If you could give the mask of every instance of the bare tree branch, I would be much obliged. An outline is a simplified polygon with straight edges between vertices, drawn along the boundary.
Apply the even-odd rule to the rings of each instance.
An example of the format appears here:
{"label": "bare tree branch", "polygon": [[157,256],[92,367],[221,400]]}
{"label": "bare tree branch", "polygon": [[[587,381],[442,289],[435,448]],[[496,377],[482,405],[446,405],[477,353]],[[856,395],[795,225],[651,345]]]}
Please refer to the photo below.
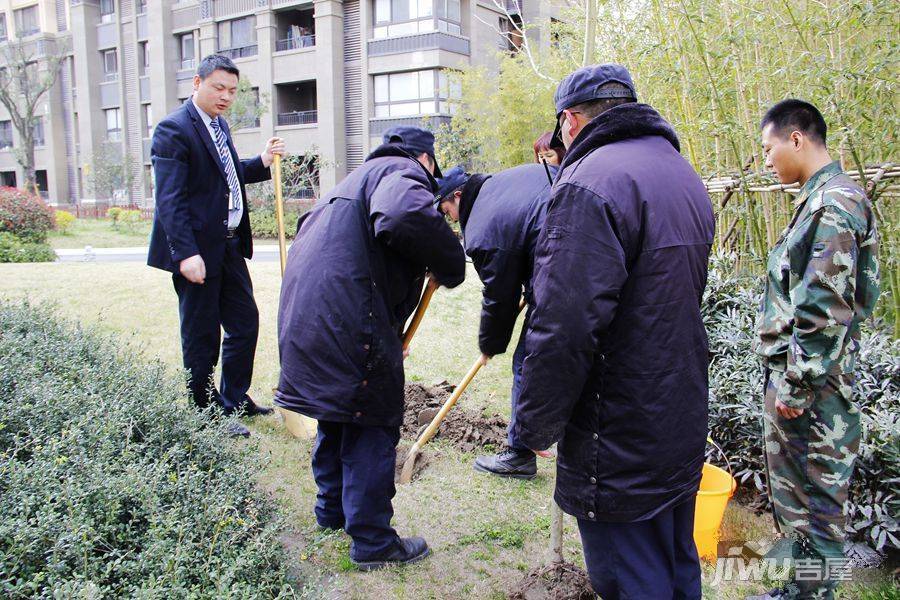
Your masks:
{"label": "bare tree branch", "polygon": [[[491,0],[491,2],[498,11],[504,15],[513,28],[517,36],[522,41],[518,51],[523,52],[527,58],[532,71],[539,77],[548,81],[554,80],[542,72],[538,67],[528,39],[524,31],[526,27],[523,20],[522,26],[519,25],[508,10],[505,3],[500,0]],[[476,19],[496,32],[497,34],[511,42],[511,36],[506,32],[501,31],[497,26],[482,19],[475,11],[474,15]],[[520,0],[513,0],[521,19],[521,4]]]}

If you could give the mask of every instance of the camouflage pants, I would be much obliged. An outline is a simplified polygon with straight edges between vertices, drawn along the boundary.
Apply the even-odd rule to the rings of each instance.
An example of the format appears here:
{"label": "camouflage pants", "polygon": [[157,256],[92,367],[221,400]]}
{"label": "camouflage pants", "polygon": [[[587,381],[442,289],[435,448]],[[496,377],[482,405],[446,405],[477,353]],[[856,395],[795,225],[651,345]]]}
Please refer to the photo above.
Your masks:
{"label": "camouflage pants", "polygon": [[[848,497],[849,482],[858,452],[861,433],[859,411],[851,399],[853,375],[829,375],[826,385],[818,392],[811,407],[795,419],[785,419],[777,413],[775,404],[786,384],[783,372],[767,370],[765,394],[764,429],[769,491],[777,524],[782,532],[794,538],[794,558],[824,561],[843,558],[845,518],[842,511]],[[830,581],[797,581],[799,589],[796,598],[830,598],[833,585]]]}

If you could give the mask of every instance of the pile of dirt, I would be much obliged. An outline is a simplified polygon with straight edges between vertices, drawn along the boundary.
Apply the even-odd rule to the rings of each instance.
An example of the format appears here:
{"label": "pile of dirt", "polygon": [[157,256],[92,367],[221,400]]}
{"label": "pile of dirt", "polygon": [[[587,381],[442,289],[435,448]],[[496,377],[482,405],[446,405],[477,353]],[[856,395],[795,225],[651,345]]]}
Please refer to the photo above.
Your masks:
{"label": "pile of dirt", "polygon": [[593,600],[597,597],[592,590],[588,576],[586,572],[573,564],[565,562],[556,563],[531,570],[508,596],[509,600]]}
{"label": "pile of dirt", "polygon": [[[449,440],[454,447],[462,451],[469,452],[490,448],[499,449],[507,442],[507,421],[499,415],[488,417],[483,416],[483,411],[473,411],[462,408],[463,397],[448,414],[442,423],[434,439]],[[406,384],[405,393],[406,405],[401,434],[406,439],[415,440],[431,421],[455,387],[446,382],[442,382],[433,386],[426,386],[415,383]]]}

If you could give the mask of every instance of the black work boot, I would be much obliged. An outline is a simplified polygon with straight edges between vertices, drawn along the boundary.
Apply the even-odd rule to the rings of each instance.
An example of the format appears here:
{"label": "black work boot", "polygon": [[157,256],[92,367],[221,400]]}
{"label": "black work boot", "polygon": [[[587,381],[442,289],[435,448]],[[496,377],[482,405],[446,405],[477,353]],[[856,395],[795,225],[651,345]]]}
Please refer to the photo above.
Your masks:
{"label": "black work boot", "polygon": [[531,450],[521,451],[507,448],[498,455],[478,457],[474,464],[475,470],[504,477],[529,480],[535,478],[537,473],[537,465],[536,456]]}
{"label": "black work boot", "polygon": [[399,538],[397,543],[381,555],[373,556],[358,560],[351,557],[351,561],[360,571],[370,571],[393,565],[404,565],[417,562],[430,555],[430,549],[424,539],[420,537],[410,537],[408,538]]}

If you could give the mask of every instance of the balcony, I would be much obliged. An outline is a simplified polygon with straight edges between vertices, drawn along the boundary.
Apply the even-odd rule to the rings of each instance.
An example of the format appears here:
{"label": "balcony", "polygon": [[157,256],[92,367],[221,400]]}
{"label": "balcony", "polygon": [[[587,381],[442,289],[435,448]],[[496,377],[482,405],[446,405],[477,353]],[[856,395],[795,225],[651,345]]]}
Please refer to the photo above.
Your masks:
{"label": "balcony", "polygon": [[283,113],[279,113],[277,116],[277,126],[287,126],[308,125],[317,123],[317,110],[309,110],[307,111],[295,111]]}
{"label": "balcony", "polygon": [[470,42],[468,38],[447,33],[437,31],[382,39],[368,40],[368,53],[370,57],[426,50],[443,50],[467,56],[470,56]]}
{"label": "balcony", "polygon": [[117,25],[114,23],[102,23],[97,26],[97,41],[98,49],[104,49],[113,47],[117,45],[118,38]]}
{"label": "balcony", "polygon": [[149,38],[148,18],[146,13],[137,15],[136,19],[137,33],[137,40],[145,40]]}
{"label": "balcony", "polygon": [[113,81],[100,84],[100,103],[102,108],[112,108],[120,106],[120,102],[119,85],[117,81]]}
{"label": "balcony", "polygon": [[295,50],[305,48],[311,48],[315,46],[315,35],[307,35],[296,38],[289,38],[276,41],[276,51],[284,51]]}
{"label": "balcony", "polygon": [[236,59],[256,56],[258,53],[258,45],[256,44],[231,48],[219,49],[216,53],[232,59]]}
{"label": "balcony", "polygon": [[140,103],[147,103],[151,101],[151,91],[150,80],[149,76],[142,76],[139,78],[140,98]]}
{"label": "balcony", "polygon": [[369,132],[371,136],[380,136],[387,130],[393,127],[400,126],[406,126],[425,127],[436,132],[441,124],[449,124],[452,117],[445,115],[433,115],[431,116],[416,116],[374,119],[370,119],[369,124]]}
{"label": "balcony", "polygon": [[313,11],[310,7],[306,9],[291,9],[274,12],[277,39],[276,44],[276,51],[286,51],[315,46],[315,23]]}
{"label": "balcony", "polygon": [[303,81],[305,82],[275,85],[275,105],[278,111],[277,116],[277,126],[290,126],[311,125],[317,123],[316,86],[315,81]]}

